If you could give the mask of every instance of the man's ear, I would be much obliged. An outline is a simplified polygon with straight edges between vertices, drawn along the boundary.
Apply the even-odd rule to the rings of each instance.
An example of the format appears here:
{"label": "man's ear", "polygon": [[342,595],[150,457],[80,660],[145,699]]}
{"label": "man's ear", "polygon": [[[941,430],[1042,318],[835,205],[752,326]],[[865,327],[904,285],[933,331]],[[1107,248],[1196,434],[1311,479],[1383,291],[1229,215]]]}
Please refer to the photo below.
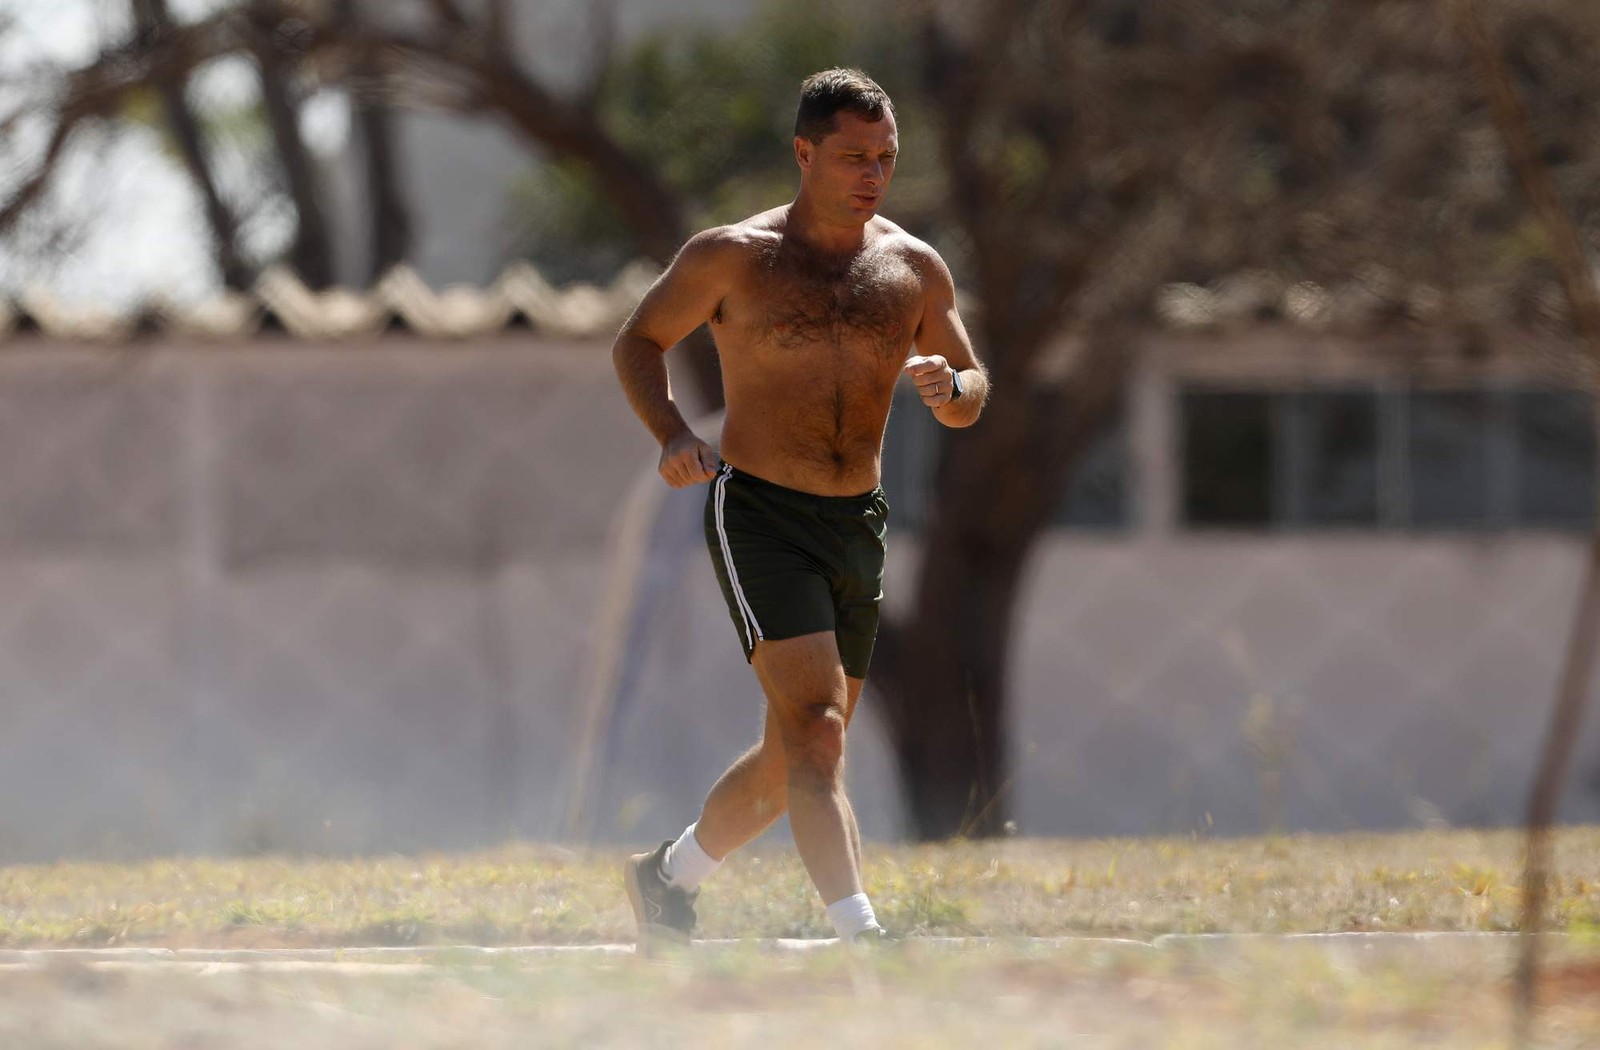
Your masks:
{"label": "man's ear", "polygon": [[795,136],[794,141],[794,149],[796,161],[802,171],[808,171],[814,154],[815,144],[803,136]]}

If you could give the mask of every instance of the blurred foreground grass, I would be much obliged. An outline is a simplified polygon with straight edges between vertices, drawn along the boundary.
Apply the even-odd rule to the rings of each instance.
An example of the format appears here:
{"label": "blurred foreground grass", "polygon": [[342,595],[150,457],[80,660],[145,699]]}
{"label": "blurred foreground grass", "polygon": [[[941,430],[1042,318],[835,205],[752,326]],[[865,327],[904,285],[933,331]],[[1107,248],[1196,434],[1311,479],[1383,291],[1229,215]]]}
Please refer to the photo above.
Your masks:
{"label": "blurred foreground grass", "polygon": [[[898,933],[1012,936],[1099,933],[1143,938],[1166,932],[1398,930],[1502,930],[1514,928],[1518,914],[1522,838],[1513,831],[1433,831],[1409,833],[1244,839],[1006,840],[916,847],[867,844],[865,881],[881,917]],[[621,850],[572,851],[545,845],[518,844],[470,854],[349,858],[166,859],[126,864],[68,863],[0,868],[0,946],[338,946],[411,944],[606,943],[632,940],[632,922],[620,889]],[[831,933],[792,847],[760,844],[731,858],[701,894],[701,935],[708,937],[810,937]],[[1600,931],[1600,828],[1566,828],[1557,836],[1557,870],[1550,915],[1551,928]]]}
{"label": "blurred foreground grass", "polygon": [[[288,973],[254,967],[181,970],[154,964],[61,965],[8,971],[0,985],[0,1045],[36,1047],[376,1048],[701,1046],[929,1048],[1093,1046],[1097,1048],[1504,1047],[1509,1027],[1509,951],[1461,955],[1433,951],[1323,952],[1301,943],[1251,942],[1226,950],[1161,951],[1075,942],[1073,950],[1040,950],[1015,941],[980,951],[952,952],[913,940],[897,951],[862,956],[835,948],[796,954],[703,950],[669,960],[640,959],[626,954],[569,956],[490,965],[375,966],[362,971]],[[1538,1045],[1551,1050],[1590,1047],[1600,1027],[1600,953],[1554,952],[1545,972]]]}

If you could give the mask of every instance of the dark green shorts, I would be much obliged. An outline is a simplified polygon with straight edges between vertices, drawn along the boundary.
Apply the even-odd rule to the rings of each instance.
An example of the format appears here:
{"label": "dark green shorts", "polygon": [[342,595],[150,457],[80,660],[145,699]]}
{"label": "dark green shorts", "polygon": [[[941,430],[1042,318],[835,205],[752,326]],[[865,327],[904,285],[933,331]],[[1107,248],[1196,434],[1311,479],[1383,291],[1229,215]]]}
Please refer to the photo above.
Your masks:
{"label": "dark green shorts", "polygon": [[888,507],[881,488],[859,496],[839,497],[820,496],[792,490],[724,465],[709,489],[705,513],[705,532],[716,573],[748,660],[757,641],[786,639],[823,631],[834,631],[846,675],[856,678],[866,677],[878,628],[883,575]]}

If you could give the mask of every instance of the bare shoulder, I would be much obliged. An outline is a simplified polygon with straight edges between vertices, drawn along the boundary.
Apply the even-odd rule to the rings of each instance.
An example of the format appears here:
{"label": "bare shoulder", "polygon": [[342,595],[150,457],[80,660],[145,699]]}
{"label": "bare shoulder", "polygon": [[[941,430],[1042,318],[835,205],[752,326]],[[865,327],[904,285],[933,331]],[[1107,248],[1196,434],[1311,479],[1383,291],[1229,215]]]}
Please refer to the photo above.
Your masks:
{"label": "bare shoulder", "polygon": [[873,220],[878,229],[877,234],[881,247],[904,260],[919,276],[925,292],[953,292],[954,283],[950,270],[936,249],[888,220],[878,217]]}
{"label": "bare shoulder", "polygon": [[695,234],[686,241],[673,261],[674,268],[714,268],[735,263],[748,249],[748,239],[740,223],[705,229]]}

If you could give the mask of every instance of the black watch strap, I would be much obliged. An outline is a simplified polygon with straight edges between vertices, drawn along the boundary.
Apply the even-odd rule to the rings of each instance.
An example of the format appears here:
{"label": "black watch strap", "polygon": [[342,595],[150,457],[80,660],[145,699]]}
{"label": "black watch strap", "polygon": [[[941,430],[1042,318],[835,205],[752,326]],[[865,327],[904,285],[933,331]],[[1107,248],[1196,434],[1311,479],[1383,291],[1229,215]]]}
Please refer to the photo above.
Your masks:
{"label": "black watch strap", "polygon": [[952,390],[950,400],[952,401],[960,399],[965,392],[958,369],[952,369]]}

